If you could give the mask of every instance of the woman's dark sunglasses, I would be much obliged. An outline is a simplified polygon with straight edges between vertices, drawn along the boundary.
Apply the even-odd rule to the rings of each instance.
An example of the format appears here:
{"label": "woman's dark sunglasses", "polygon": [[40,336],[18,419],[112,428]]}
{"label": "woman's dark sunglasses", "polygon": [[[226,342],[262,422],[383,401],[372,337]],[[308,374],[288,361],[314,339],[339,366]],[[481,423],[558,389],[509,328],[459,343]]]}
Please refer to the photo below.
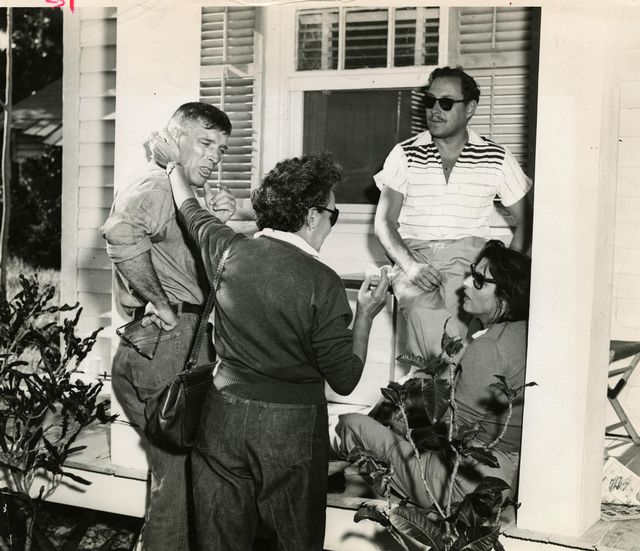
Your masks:
{"label": "woman's dark sunglasses", "polygon": [[457,100],[450,98],[445,97],[441,98],[438,98],[432,95],[427,94],[424,100],[426,107],[430,109],[435,106],[436,102],[438,102],[442,110],[446,111],[450,111],[455,103],[465,103],[468,101],[463,99]]}
{"label": "woman's dark sunglasses", "polygon": [[313,208],[317,209],[319,212],[324,211],[330,212],[330,225],[333,226],[335,225],[338,219],[339,213],[339,209],[335,208],[336,209],[331,209],[324,206],[314,206]]}
{"label": "woman's dark sunglasses", "polygon": [[482,289],[485,283],[491,283],[496,284],[496,280],[491,278],[486,277],[485,275],[476,271],[476,264],[471,264],[471,276],[473,280],[473,284],[475,288],[479,290]]}

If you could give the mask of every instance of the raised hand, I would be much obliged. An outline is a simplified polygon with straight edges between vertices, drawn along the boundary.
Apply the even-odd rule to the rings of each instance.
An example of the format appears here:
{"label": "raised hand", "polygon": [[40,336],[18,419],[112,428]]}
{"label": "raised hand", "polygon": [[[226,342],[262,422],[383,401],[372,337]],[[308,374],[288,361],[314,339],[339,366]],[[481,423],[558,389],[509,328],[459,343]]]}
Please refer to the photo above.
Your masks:
{"label": "raised hand", "polygon": [[374,282],[371,275],[366,275],[363,283],[358,293],[357,303],[358,309],[361,313],[372,319],[380,312],[386,301],[386,295],[389,285],[389,281],[386,268],[381,269],[379,281]]}
{"label": "raised hand", "polygon": [[150,146],[154,161],[160,166],[164,168],[170,162],[179,162],[179,149],[177,141],[180,136],[173,136],[168,130],[164,129],[163,130],[152,132],[149,138]]}
{"label": "raised hand", "polygon": [[207,209],[223,222],[227,222],[233,215],[236,209],[236,199],[226,186],[221,184],[217,187],[213,187],[209,182],[205,182],[204,187],[204,201]]}

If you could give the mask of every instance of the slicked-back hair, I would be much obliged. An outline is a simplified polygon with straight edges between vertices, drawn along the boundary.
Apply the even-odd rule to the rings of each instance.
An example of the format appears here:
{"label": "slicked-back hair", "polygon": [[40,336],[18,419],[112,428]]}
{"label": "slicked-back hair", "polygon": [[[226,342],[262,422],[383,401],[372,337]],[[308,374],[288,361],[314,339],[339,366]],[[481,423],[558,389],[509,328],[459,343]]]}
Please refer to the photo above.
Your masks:
{"label": "slicked-back hair", "polygon": [[205,129],[216,129],[230,136],[232,129],[232,125],[228,117],[225,112],[212,105],[202,102],[189,102],[180,106],[175,112],[170,120],[170,124],[184,125],[185,123],[194,122],[200,123]]}
{"label": "slicked-back hair", "polygon": [[466,101],[474,100],[479,103],[480,93],[479,88],[475,79],[465,72],[459,65],[455,67],[443,67],[434,69],[429,77],[426,88],[428,92],[434,80],[441,78],[456,78],[460,80],[462,97]]}
{"label": "slicked-back hair", "polygon": [[256,214],[257,225],[260,230],[267,228],[289,232],[296,232],[303,228],[309,209],[314,206],[326,206],[335,187],[343,179],[341,167],[329,153],[320,153],[298,158],[291,158],[280,162],[267,174],[262,184],[251,193],[252,204]]}
{"label": "slicked-back hair", "polygon": [[485,245],[478,256],[477,263],[486,258],[492,278],[496,280],[496,296],[499,302],[503,304],[496,322],[528,320],[529,314],[529,306],[531,261],[529,257],[515,250],[506,247],[502,241],[496,240],[490,240]]}

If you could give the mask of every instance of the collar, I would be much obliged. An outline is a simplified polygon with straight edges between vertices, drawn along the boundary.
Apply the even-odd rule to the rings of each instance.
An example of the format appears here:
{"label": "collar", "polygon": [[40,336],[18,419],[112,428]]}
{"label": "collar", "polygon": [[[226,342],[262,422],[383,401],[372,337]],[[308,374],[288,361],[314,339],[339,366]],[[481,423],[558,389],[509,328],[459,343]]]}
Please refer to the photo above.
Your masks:
{"label": "collar", "polygon": [[[474,130],[469,126],[467,126],[468,139],[467,144],[484,144],[485,142],[481,136]],[[428,130],[417,136],[414,145],[421,145],[434,144],[432,137]]]}
{"label": "collar", "polygon": [[314,257],[319,259],[319,253],[312,247],[301,237],[290,232],[286,232],[269,228],[264,228],[263,230],[254,234],[254,238],[263,237],[271,237],[271,238],[286,242],[295,246]]}
{"label": "collar", "polygon": [[472,340],[474,340],[483,335],[487,332],[489,328],[487,328],[479,330],[472,335]]}

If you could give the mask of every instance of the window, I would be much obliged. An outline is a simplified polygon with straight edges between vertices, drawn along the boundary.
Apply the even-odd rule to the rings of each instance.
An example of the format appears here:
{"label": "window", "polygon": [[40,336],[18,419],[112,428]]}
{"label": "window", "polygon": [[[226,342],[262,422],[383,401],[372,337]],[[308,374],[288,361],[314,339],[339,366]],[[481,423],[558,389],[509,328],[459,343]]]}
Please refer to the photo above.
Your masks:
{"label": "window", "polygon": [[254,145],[257,141],[254,136],[256,131],[254,123],[255,81],[255,41],[254,37],[255,19],[255,8],[237,7],[204,7],[202,13],[200,101],[212,104],[226,112],[233,126],[233,131],[228,143],[228,149],[218,167],[217,181],[229,187],[237,198],[248,198],[251,190],[252,176],[256,155]]}
{"label": "window", "polygon": [[413,7],[383,9],[369,8],[334,8],[298,11],[297,71],[404,67],[438,64],[439,20],[439,8]]}
{"label": "window", "polygon": [[398,89],[374,90],[307,91],[304,95],[304,110],[305,116],[303,149],[305,154],[321,151],[330,151],[343,167],[345,181],[336,190],[336,202],[352,204],[377,204],[379,193],[372,176],[381,169],[383,161],[395,144],[426,129],[421,90]]}

